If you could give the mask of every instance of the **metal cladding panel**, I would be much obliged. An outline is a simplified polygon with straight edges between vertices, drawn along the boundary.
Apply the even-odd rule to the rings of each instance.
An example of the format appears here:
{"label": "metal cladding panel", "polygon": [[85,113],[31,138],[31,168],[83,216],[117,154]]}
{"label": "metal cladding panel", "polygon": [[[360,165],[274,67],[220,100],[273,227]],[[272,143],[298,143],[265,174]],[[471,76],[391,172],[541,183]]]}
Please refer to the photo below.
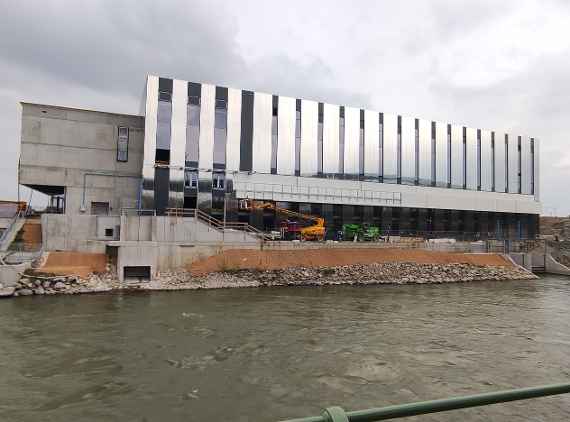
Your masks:
{"label": "metal cladding panel", "polygon": [[466,128],[466,188],[472,190],[477,190],[477,166],[477,130],[472,128]]}
{"label": "metal cladding panel", "polygon": [[506,154],[504,137],[504,133],[499,132],[495,132],[495,192],[506,192]]}
{"label": "metal cladding panel", "polygon": [[175,208],[179,208],[183,206],[184,198],[184,174],[186,137],[188,91],[187,81],[175,80],[173,81],[171,133],[170,158],[169,197],[169,206]]}
{"label": "metal cladding panel", "polygon": [[364,173],[365,179],[372,179],[377,181],[380,167],[379,160],[379,114],[376,112],[365,110],[365,116],[364,157]]}
{"label": "metal cladding panel", "polygon": [[531,194],[531,166],[530,141],[530,137],[523,136],[521,140],[521,162],[522,194],[528,195]]}
{"label": "metal cladding panel", "polygon": [[228,91],[228,103],[227,126],[226,162],[226,168],[228,172],[239,171],[240,155],[241,118],[241,99],[242,95],[241,90],[229,88]]}
{"label": "metal cladding panel", "polygon": [[351,107],[345,107],[345,138],[344,161],[344,174],[350,178],[355,178],[359,176],[359,159],[360,119],[360,109]]}
{"label": "metal cladding panel", "polygon": [[160,101],[160,99],[158,103],[157,118],[157,136],[156,145],[157,149],[170,150],[171,143],[172,105],[172,101]]}
{"label": "metal cladding panel", "polygon": [[386,183],[397,183],[398,150],[397,152],[398,143],[397,140],[398,136],[397,131],[397,117],[396,115],[384,113],[383,117],[384,121],[383,130],[383,181]]}
{"label": "metal cladding panel", "polygon": [[415,156],[415,119],[408,117],[402,117],[401,147],[402,149],[401,155],[402,159],[402,173],[401,171],[402,184],[406,184],[411,185],[415,184],[416,157]]}
{"label": "metal cladding panel", "polygon": [[256,93],[254,95],[253,121],[254,125],[253,130],[253,153],[252,170],[255,172],[269,174],[271,171],[271,138],[272,116],[272,95],[263,93]]}
{"label": "metal cladding panel", "polygon": [[452,125],[451,130],[451,182],[452,188],[462,189],[464,180],[463,145],[463,130],[462,126]]}
{"label": "metal cladding panel", "polygon": [[278,119],[278,137],[277,160],[277,174],[284,175],[295,175],[295,134],[296,112],[296,99],[288,97],[279,96]]}
{"label": "metal cladding panel", "polygon": [[214,140],[215,112],[215,86],[210,84],[202,84],[201,89],[200,135],[199,136],[199,163],[197,207],[207,212],[211,209],[212,199],[212,195],[211,191],[212,183],[213,154]]}
{"label": "metal cladding panel", "polygon": [[534,196],[537,201],[540,199],[540,143],[539,139],[535,138],[534,141],[534,161],[533,165],[534,171]]}
{"label": "metal cladding panel", "polygon": [[509,182],[508,191],[510,193],[518,193],[518,137],[510,132],[508,139],[508,184]]}
{"label": "metal cladding panel", "polygon": [[420,119],[419,124],[419,181],[420,185],[430,186],[432,181],[432,150],[431,127],[431,121]]}
{"label": "metal cladding panel", "polygon": [[142,176],[143,178],[141,196],[142,204],[142,208],[149,209],[154,209],[154,169],[156,149],[157,116],[158,100],[158,77],[154,76],[148,76],[146,89],[145,122],[144,147]]}
{"label": "metal cladding panel", "polygon": [[324,103],[323,138],[323,173],[326,175],[336,174],[340,173],[339,168],[339,106]]}
{"label": "metal cladding panel", "polygon": [[318,136],[318,103],[314,101],[302,100],[301,121],[301,137],[300,160],[300,172],[301,176],[315,176],[318,171],[318,162],[317,158],[318,148],[318,144],[317,140]]}
{"label": "metal cladding panel", "polygon": [[210,84],[202,84],[201,99],[200,127],[199,146],[199,168],[202,170],[211,170],[213,166],[214,125],[215,121],[215,86]]}
{"label": "metal cladding panel", "polygon": [[487,130],[481,130],[481,191],[492,191],[492,176],[493,166],[491,142],[491,132]]}
{"label": "metal cladding panel", "polygon": [[172,108],[172,117],[171,124],[172,130],[170,152],[170,165],[176,167],[183,167],[185,163],[186,126],[187,122],[187,107],[188,95],[187,82],[179,80],[174,80],[173,83]]}
{"label": "metal cladding panel", "polygon": [[448,183],[448,153],[447,124],[440,122],[436,122],[436,186],[441,187],[447,187]]}

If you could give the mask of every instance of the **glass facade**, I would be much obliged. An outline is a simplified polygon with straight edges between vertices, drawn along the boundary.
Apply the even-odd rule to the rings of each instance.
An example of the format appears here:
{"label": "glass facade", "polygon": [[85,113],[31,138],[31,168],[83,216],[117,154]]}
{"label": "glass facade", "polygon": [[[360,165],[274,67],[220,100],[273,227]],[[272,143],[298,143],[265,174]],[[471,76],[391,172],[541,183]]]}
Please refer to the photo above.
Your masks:
{"label": "glass facade", "polygon": [[[154,167],[165,166],[171,169],[169,174],[162,172],[154,175],[151,185],[157,207],[164,207],[164,195],[157,190],[178,191],[178,180],[185,197],[198,197],[198,207],[219,211],[223,200],[219,193],[232,192],[232,180],[236,171],[251,174],[313,177],[476,191],[531,195],[536,196],[538,160],[535,139],[510,133],[501,133],[440,122],[318,102],[225,88],[212,85],[175,81],[173,93],[172,81],[160,79],[155,97],[156,129]],[[381,204],[369,208],[348,208],[342,212],[355,220],[358,213],[409,232],[422,231],[429,227],[440,227],[442,231],[465,230],[482,233],[492,227],[494,232],[523,234],[526,220],[471,212],[443,213],[434,209],[393,209]],[[119,128],[117,136],[117,161],[128,160],[128,128]],[[342,200],[348,203],[362,201],[364,194],[356,191]],[[322,192],[337,186],[322,184]],[[336,209],[328,207],[327,212],[334,217]],[[171,197],[167,204],[178,204]],[[363,183],[358,189],[366,190]]]}

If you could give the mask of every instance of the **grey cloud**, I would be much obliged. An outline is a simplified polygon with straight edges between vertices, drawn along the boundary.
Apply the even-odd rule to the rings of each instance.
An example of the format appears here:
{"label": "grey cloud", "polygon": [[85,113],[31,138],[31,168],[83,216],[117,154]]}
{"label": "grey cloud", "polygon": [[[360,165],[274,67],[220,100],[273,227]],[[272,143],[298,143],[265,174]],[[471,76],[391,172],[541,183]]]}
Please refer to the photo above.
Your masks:
{"label": "grey cloud", "polygon": [[[523,8],[544,12],[560,13],[569,9],[569,3],[563,0],[531,1],[498,1],[436,0],[429,2],[361,2],[359,8],[348,8],[345,2],[306,3],[301,1],[273,6],[265,2],[183,1],[156,2],[151,0],[69,2],[44,0],[20,2],[0,0],[0,69],[4,85],[0,87],[0,130],[3,135],[3,155],[0,159],[0,197],[14,196],[19,135],[18,101],[25,100],[132,113],[137,113],[145,76],[149,73],[362,107],[375,106],[383,111],[416,114],[420,117],[444,120],[486,128],[515,130],[542,138],[543,165],[543,189],[545,206],[570,214],[570,203],[559,194],[569,173],[566,146],[566,117],[570,104],[570,51],[541,55],[519,71],[481,86],[467,82],[460,85],[451,81],[441,61],[442,54],[454,42],[468,54],[470,48],[477,47],[481,58],[491,63],[490,72],[499,72],[492,65],[496,52],[488,53],[482,45],[461,43],[481,31],[498,27]],[[529,47],[521,43],[514,55],[525,54]],[[461,59],[452,57],[454,66],[462,67]],[[245,38],[248,42],[245,47],[239,41]],[[254,47],[256,55],[245,50]]]}

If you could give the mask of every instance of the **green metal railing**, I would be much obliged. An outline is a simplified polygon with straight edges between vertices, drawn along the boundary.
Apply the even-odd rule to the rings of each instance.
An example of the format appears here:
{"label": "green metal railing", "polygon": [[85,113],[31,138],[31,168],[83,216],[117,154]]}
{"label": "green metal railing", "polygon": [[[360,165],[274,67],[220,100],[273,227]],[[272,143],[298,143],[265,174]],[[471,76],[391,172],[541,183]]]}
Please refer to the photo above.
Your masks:
{"label": "green metal railing", "polygon": [[566,383],[494,392],[460,397],[419,402],[348,412],[339,407],[331,407],[324,409],[320,416],[311,417],[289,420],[282,422],[374,422],[389,419],[406,417],[438,412],[474,407],[520,400],[561,394],[570,393],[570,383]]}

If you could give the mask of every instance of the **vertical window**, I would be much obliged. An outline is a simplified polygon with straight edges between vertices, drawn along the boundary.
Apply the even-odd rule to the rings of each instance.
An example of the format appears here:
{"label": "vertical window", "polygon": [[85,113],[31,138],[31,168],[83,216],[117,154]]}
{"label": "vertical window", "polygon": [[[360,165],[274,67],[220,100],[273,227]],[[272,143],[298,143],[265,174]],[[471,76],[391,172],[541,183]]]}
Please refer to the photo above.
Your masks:
{"label": "vertical window", "polygon": [[496,168],[495,163],[496,159],[495,140],[495,133],[494,130],[491,134],[491,166],[492,171],[491,178],[492,178],[491,183],[491,191],[495,193],[496,187]]}
{"label": "vertical window", "polygon": [[169,163],[169,155],[171,135],[172,98],[173,81],[171,79],[159,78],[159,89],[157,115],[156,154],[163,163]]}
{"label": "vertical window", "polygon": [[397,117],[397,183],[400,184],[402,183],[402,127],[402,118],[399,114]]}
{"label": "vertical window", "polygon": [[157,113],[157,137],[156,146],[157,150],[164,150],[162,151],[170,150],[171,128],[171,120],[172,110],[171,93],[164,91],[159,93],[159,97]]}
{"label": "vertical window", "polygon": [[419,119],[416,118],[415,121],[415,179],[414,183],[415,185],[419,185],[420,162],[420,153],[419,132]]}
{"label": "vertical window", "polygon": [[522,194],[522,161],[521,140],[521,136],[518,136],[517,145],[517,190],[518,194]]}
{"label": "vertical window", "polygon": [[462,144],[463,152],[462,150],[463,162],[463,189],[467,189],[467,143],[466,141],[467,137],[466,132],[467,134],[467,128],[464,126],[462,129]]}
{"label": "vertical window", "polygon": [[342,105],[339,110],[339,173],[344,175],[344,160],[345,138],[345,109]]}
{"label": "vertical window", "polygon": [[452,147],[451,128],[451,124],[447,124],[447,152],[448,156],[447,163],[447,187],[449,188],[451,187],[452,165]]}
{"label": "vertical window", "polygon": [[214,168],[221,169],[225,169],[226,159],[227,124],[227,98],[228,92],[227,88],[220,87],[216,87],[215,111],[214,132],[214,138],[213,161]]}
{"label": "vertical window", "polygon": [[199,159],[199,145],[200,123],[201,95],[201,85],[199,84],[190,82],[188,86],[187,124],[186,131],[185,166],[189,167],[197,168]]}
{"label": "vertical window", "polygon": [[212,189],[215,190],[224,190],[224,181],[225,177],[224,173],[216,172],[215,171],[212,175]]}
{"label": "vertical window", "polygon": [[128,162],[128,149],[129,131],[128,127],[118,127],[117,150],[117,161],[122,162]]}
{"label": "vertical window", "polygon": [[302,104],[300,99],[296,99],[296,112],[295,135],[295,175],[298,176],[300,175],[300,160],[301,138],[301,104]]}
{"label": "vertical window", "polygon": [[323,131],[324,109],[324,103],[318,103],[318,124],[317,147],[317,174],[322,177],[323,171]]}
{"label": "vertical window", "polygon": [[271,135],[271,174],[277,174],[277,161],[278,139],[278,107],[279,97],[273,94],[272,101],[272,112]]}
{"label": "vertical window", "polygon": [[535,166],[534,167],[535,157],[535,147],[534,138],[531,138],[530,141],[530,191],[531,195],[534,195],[535,191],[535,174],[534,170]]}
{"label": "vertical window", "polygon": [[482,180],[481,170],[482,166],[481,165],[481,130],[477,128],[477,191],[481,191],[482,185],[481,178]]}
{"label": "vertical window", "polygon": [[431,125],[431,186],[436,186],[436,167],[437,163],[436,146],[436,122],[432,120]]}
{"label": "vertical window", "polygon": [[364,155],[365,133],[365,113],[363,109],[361,109],[360,112],[359,138],[359,175],[362,179],[364,175]]}
{"label": "vertical window", "polygon": [[196,170],[185,170],[185,188],[197,188],[198,186],[198,171]]}
{"label": "vertical window", "polygon": [[253,148],[253,119],[254,97],[254,93],[251,91],[244,91],[242,93],[241,125],[240,142],[240,171],[252,172]]}
{"label": "vertical window", "polygon": [[382,184],[384,175],[384,135],[384,118],[383,113],[379,113],[379,180]]}
{"label": "vertical window", "polygon": [[509,157],[508,138],[508,134],[505,134],[505,140],[504,138],[505,148],[505,160],[504,164],[505,168],[505,192],[509,193]]}

